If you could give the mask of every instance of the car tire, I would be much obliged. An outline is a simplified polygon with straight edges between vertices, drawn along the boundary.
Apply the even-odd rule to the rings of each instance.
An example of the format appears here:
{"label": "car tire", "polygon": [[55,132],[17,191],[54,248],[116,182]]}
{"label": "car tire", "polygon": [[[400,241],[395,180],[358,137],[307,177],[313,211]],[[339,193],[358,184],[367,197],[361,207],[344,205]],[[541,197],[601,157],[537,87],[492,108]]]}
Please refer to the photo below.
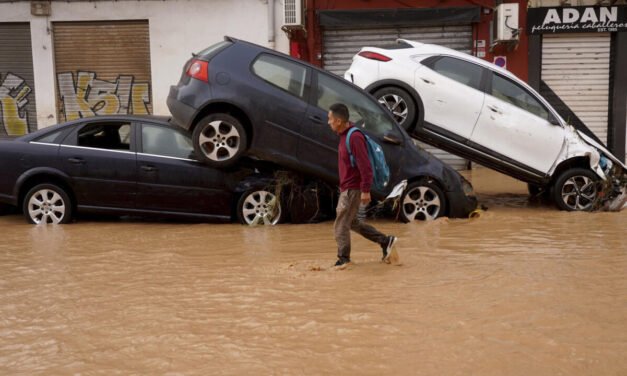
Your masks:
{"label": "car tire", "polygon": [[583,168],[573,168],[563,172],[558,178],[554,186],[553,198],[556,204],[561,210],[570,211],[590,211],[594,209],[597,202],[599,190],[598,183],[599,177],[593,171]]}
{"label": "car tire", "polygon": [[23,213],[29,223],[36,224],[46,224],[50,223],[57,224],[64,224],[68,223],[72,220],[73,212],[73,204],[69,196],[65,190],[58,186],[53,184],[39,184],[30,189],[25,196],[23,204]]}
{"label": "car tire", "polygon": [[409,184],[401,198],[400,213],[400,219],[406,223],[416,220],[433,220],[445,215],[446,211],[447,201],[445,194],[437,184],[430,179],[423,179]]}
{"label": "car tire", "polygon": [[221,113],[217,113],[205,117],[198,122],[194,128],[192,136],[194,149],[197,157],[201,161],[210,166],[219,168],[223,168],[231,166],[236,163],[245,151],[247,147],[247,136],[246,131],[240,121],[231,115]]}
{"label": "car tire", "polygon": [[378,89],[374,94],[374,97],[392,113],[394,118],[407,132],[411,132],[415,126],[415,120],[417,117],[417,108],[411,95],[403,89],[389,86]]}
{"label": "car tire", "polygon": [[280,197],[277,197],[276,193],[270,189],[260,188],[246,191],[240,198],[237,205],[237,217],[240,223],[248,225],[275,225],[279,223],[283,220],[285,211],[283,203]]}

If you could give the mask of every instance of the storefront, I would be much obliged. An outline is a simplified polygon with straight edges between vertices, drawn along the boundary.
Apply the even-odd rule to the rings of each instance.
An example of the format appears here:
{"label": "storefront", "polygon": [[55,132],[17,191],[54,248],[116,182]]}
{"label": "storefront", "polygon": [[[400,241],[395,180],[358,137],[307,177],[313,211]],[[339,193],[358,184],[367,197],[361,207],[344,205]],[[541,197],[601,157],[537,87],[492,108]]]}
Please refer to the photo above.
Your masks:
{"label": "storefront", "polygon": [[53,32],[55,68],[55,74],[57,82],[57,113],[60,122],[96,115],[127,114],[152,114],[151,79],[151,64],[149,42],[149,27],[147,20],[133,21],[60,22],[53,23]]}
{"label": "storefront", "polygon": [[0,138],[23,135],[37,129],[36,108],[34,90],[33,59],[31,43],[30,23],[0,23]]}
{"label": "storefront", "polygon": [[72,120],[83,117],[108,114],[151,114],[150,54],[149,50],[148,21],[110,21],[108,22],[61,22],[53,24],[53,37],[55,49],[55,65],[57,85],[57,111],[60,121]]}
{"label": "storefront", "polygon": [[529,36],[529,82],[559,111],[561,116],[575,126],[583,124],[618,157],[624,157],[626,146],[625,129],[627,121],[627,24],[627,6],[587,6],[582,7],[545,7],[528,9],[527,22],[527,32]]}

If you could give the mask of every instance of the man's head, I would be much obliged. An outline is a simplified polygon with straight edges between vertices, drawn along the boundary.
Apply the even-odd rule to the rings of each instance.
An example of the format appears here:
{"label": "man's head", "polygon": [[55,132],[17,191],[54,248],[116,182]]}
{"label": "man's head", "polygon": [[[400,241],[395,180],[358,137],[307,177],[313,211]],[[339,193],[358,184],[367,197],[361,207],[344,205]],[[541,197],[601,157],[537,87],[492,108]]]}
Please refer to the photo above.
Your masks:
{"label": "man's head", "polygon": [[331,106],[329,110],[328,117],[328,123],[332,130],[337,133],[341,133],[348,128],[349,124],[349,111],[346,105],[340,103],[336,103]]}

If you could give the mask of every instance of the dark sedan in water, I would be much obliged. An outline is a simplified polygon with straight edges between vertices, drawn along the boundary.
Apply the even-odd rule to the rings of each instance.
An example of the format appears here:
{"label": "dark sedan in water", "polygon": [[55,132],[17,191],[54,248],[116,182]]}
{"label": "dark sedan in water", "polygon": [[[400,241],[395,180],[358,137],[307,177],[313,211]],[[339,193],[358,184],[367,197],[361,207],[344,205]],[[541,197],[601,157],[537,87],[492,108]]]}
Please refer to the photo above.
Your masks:
{"label": "dark sedan in water", "polygon": [[262,172],[254,162],[243,161],[233,168],[217,169],[200,162],[195,157],[190,135],[179,127],[171,126],[167,118],[150,116],[108,116],[82,119],[50,127],[13,140],[0,141],[0,206],[13,206],[21,209],[30,223],[68,223],[76,212],[90,212],[151,217],[185,217],[206,220],[230,220],[236,218],[243,223],[275,224],[285,216],[284,209],[275,194],[274,170]]}

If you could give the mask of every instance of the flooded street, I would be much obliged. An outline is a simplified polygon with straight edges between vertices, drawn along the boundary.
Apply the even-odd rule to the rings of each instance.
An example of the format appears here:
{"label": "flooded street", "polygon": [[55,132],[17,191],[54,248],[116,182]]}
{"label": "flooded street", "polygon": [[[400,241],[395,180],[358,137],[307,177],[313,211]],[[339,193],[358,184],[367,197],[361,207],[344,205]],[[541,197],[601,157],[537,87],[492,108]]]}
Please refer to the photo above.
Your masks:
{"label": "flooded street", "polygon": [[568,213],[527,201],[526,185],[486,169],[478,169],[464,174],[472,181],[482,203],[489,208],[480,218],[405,224],[379,219],[374,224],[384,232],[397,234],[402,266],[381,264],[379,248],[353,234],[353,266],[343,271],[331,270],[336,256],[331,222],[306,225],[281,225],[274,227],[249,227],[236,224],[201,224],[80,219],[72,225],[32,226],[19,215],[0,217],[3,236],[0,253],[0,374],[46,375],[91,374],[211,375],[325,374],[492,375],[627,375],[627,244],[625,240],[627,209],[619,213]]}

